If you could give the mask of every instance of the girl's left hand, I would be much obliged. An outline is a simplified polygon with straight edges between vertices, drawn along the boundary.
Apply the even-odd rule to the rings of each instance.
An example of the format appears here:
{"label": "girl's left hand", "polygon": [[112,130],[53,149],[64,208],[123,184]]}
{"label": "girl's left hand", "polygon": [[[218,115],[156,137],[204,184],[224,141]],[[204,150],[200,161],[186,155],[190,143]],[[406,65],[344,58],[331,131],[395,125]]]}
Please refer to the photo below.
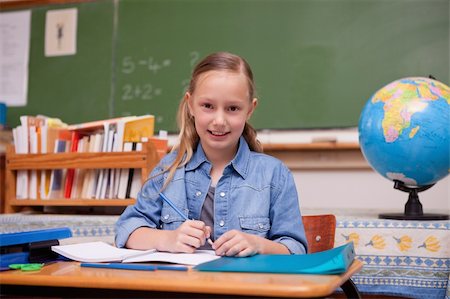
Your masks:
{"label": "girl's left hand", "polygon": [[257,254],[261,245],[260,237],[242,232],[237,230],[232,230],[225,233],[219,238],[215,241],[212,247],[217,255],[224,256],[236,256],[240,257],[251,256]]}

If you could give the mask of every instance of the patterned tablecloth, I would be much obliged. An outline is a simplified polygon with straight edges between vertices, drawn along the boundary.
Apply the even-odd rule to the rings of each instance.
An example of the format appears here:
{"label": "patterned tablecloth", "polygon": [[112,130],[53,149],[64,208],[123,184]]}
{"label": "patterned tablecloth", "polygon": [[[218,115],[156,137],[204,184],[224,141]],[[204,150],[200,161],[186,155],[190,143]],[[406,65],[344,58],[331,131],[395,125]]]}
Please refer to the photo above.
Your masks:
{"label": "patterned tablecloth", "polygon": [[[363,269],[357,274],[353,276],[353,280],[362,294],[394,295],[415,298],[450,298],[450,221],[403,221],[378,219],[374,216],[337,216],[335,247],[350,241],[354,242],[357,256],[364,264]],[[73,234],[72,238],[61,240],[62,244],[99,240],[112,243],[114,239],[114,224],[119,216],[77,215],[38,215],[4,214],[0,216],[0,233],[15,232],[57,227],[69,227]]]}
{"label": "patterned tablecloth", "polygon": [[68,244],[95,241],[102,241],[113,244],[114,240],[115,230],[114,225],[118,218],[116,215],[57,215],[11,214],[0,214],[0,233],[11,233],[51,228],[66,227],[70,228],[72,234],[71,238],[59,240],[61,244]]}
{"label": "patterned tablecloth", "polygon": [[394,295],[415,298],[450,298],[450,221],[409,221],[377,219],[376,217],[338,217],[335,241],[335,247],[350,241],[354,242],[357,257],[364,263],[363,269],[352,278],[361,293],[374,294]]}

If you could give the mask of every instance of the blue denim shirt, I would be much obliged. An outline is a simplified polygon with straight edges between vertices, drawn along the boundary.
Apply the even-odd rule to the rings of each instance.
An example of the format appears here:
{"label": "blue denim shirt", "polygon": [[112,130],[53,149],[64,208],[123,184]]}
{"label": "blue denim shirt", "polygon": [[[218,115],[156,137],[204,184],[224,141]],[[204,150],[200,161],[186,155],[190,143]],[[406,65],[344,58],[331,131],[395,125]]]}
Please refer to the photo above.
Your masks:
{"label": "blue denim shirt", "polygon": [[[217,239],[226,232],[233,229],[260,236],[283,244],[294,254],[302,254],[306,252],[307,244],[299,206],[297,193],[292,174],[284,164],[276,158],[260,153],[250,151],[245,139],[241,137],[238,151],[235,157],[225,169],[222,176],[216,186],[214,198],[214,225],[212,233],[213,240]],[[170,230],[178,228],[184,220],[168,205],[161,200],[158,195],[168,174],[155,176],[171,163],[176,156],[174,152],[164,157],[150,175],[151,179],[145,184],[139,193],[136,204],[127,208],[120,217],[116,225],[116,235],[115,242],[118,247],[124,247],[131,233],[139,227],[146,227]],[[211,183],[210,171],[212,166],[206,157],[200,143],[192,158],[185,166],[177,169],[173,178],[164,191],[165,195],[183,212],[191,219],[199,219],[204,201]]]}

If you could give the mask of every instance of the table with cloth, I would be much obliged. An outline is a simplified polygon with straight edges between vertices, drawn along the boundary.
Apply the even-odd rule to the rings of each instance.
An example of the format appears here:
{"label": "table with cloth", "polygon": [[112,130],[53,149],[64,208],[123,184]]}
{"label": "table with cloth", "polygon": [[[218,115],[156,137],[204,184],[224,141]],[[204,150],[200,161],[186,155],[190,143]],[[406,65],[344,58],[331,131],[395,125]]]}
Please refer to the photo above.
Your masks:
{"label": "table with cloth", "polygon": [[[335,247],[350,241],[354,242],[357,258],[364,263],[363,269],[352,278],[362,294],[383,295],[391,295],[415,298],[450,298],[449,278],[450,270],[450,221],[407,221],[378,219],[377,214],[369,215],[348,216],[343,212],[335,211],[337,222],[335,240]],[[114,240],[114,225],[119,216],[116,215],[66,215],[0,214],[0,233],[5,233],[59,227],[69,227],[74,237],[61,240],[62,244],[100,240],[112,244]],[[327,213],[326,211],[303,211],[304,215]]]}

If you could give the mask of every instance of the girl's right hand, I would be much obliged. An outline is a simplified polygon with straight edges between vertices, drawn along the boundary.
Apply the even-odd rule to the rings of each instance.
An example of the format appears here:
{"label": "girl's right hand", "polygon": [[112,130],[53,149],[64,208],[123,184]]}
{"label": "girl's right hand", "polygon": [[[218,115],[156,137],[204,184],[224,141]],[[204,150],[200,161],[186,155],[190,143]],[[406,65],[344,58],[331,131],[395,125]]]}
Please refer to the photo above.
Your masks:
{"label": "girl's right hand", "polygon": [[175,230],[166,232],[169,233],[168,239],[164,241],[166,241],[166,251],[172,252],[176,252],[193,253],[196,249],[205,244],[206,239],[210,237],[211,229],[208,225],[207,227],[204,222],[197,220],[187,220]]}

